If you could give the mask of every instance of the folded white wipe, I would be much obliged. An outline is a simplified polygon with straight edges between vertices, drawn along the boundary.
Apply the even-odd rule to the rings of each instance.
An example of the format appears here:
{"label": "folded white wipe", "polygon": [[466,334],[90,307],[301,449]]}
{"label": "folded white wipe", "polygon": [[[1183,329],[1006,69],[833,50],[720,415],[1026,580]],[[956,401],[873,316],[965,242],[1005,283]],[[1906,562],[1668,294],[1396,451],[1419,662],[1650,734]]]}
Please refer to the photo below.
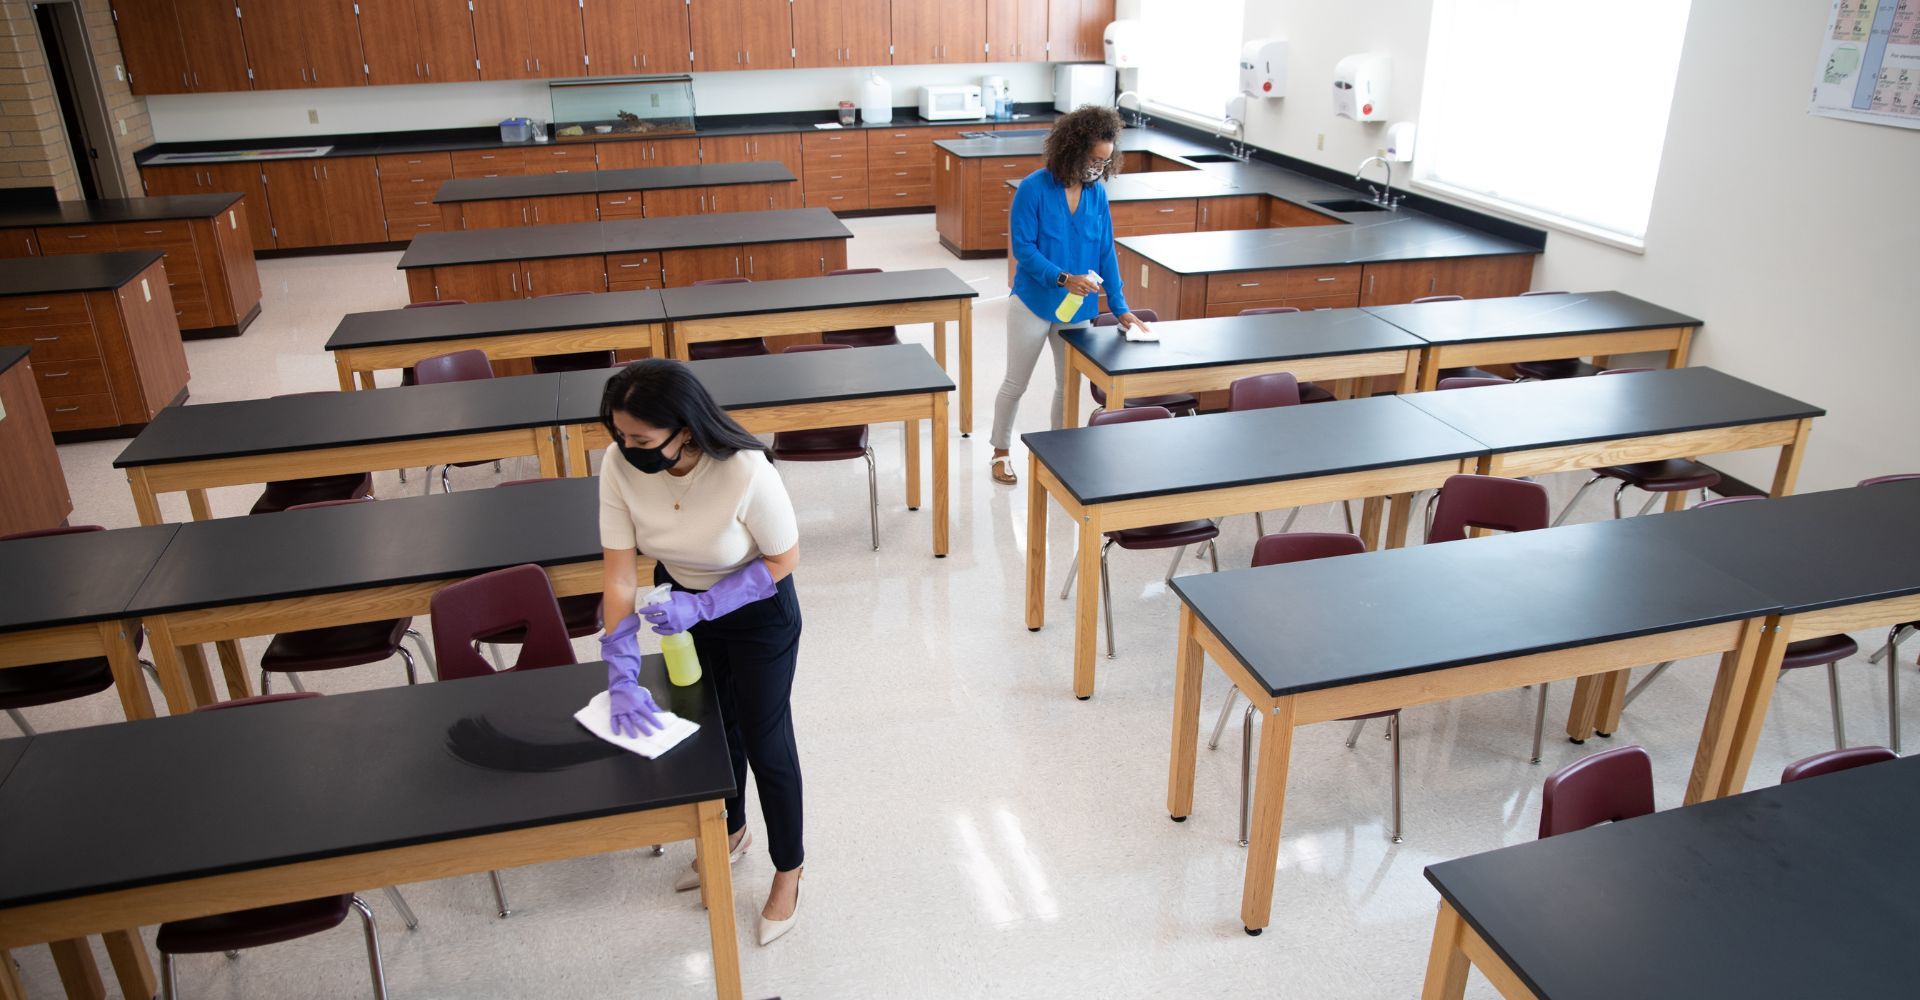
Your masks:
{"label": "folded white wipe", "polygon": [[664,711],[657,714],[662,728],[649,736],[629,737],[614,733],[611,726],[608,692],[603,690],[596,694],[585,707],[575,713],[574,718],[592,734],[619,747],[652,759],[670,750],[699,729],[698,724]]}
{"label": "folded white wipe", "polygon": [[1130,342],[1158,342],[1160,338],[1157,332],[1140,325],[1129,325],[1124,329],[1123,334],[1124,339]]}

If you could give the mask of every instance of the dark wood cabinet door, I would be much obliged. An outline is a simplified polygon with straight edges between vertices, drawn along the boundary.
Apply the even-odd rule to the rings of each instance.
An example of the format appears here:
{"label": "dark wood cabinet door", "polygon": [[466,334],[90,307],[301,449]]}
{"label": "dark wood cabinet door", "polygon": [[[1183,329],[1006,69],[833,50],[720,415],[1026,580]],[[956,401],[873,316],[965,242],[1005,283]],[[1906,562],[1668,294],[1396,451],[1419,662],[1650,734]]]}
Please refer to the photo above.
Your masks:
{"label": "dark wood cabinet door", "polygon": [[695,249],[665,251],[661,254],[663,283],[667,287],[685,287],[705,279],[741,276],[745,275],[745,263],[739,246],[719,246]]}
{"label": "dark wood cabinet door", "polygon": [[429,42],[429,37],[420,22],[415,0],[358,0],[360,23],[368,82],[373,85],[428,83],[421,47]]}
{"label": "dark wood cabinet door", "polygon": [[705,137],[700,140],[701,154],[701,162],[708,164],[740,162],[747,162],[755,159],[751,152],[753,141],[761,137],[750,135]]}
{"label": "dark wood cabinet door", "polygon": [[645,216],[649,218],[703,214],[708,211],[707,188],[669,188],[645,191],[642,195]]}
{"label": "dark wood cabinet door", "polygon": [[528,297],[577,292],[600,292],[606,290],[605,258],[599,254],[594,256],[536,259],[522,262],[522,288]]}
{"label": "dark wood cabinet door", "polygon": [[369,156],[320,159],[320,174],[329,221],[330,243],[338,245],[386,242],[387,238],[384,210],[375,159]]}
{"label": "dark wood cabinet door", "polygon": [[519,0],[524,19],[518,26],[533,59],[534,77],[539,78],[575,77],[586,72],[581,6],[579,0]]}
{"label": "dark wood cabinet door", "polygon": [[515,227],[532,224],[529,199],[504,199],[498,199],[460,203],[459,209],[462,222],[461,228],[467,230],[492,228]]}
{"label": "dark wood cabinet door", "polygon": [[0,229],[0,257],[11,258],[34,256],[38,255],[38,246],[34,228],[16,228]]}
{"label": "dark wood cabinet door", "polygon": [[224,92],[249,90],[255,87],[248,74],[248,50],[233,0],[172,0],[180,36],[183,41],[195,92]]}
{"label": "dark wood cabinet door", "polygon": [[298,89],[312,86],[305,36],[305,17],[299,4],[255,2],[247,5],[242,22],[247,56],[254,88],[262,90]]}
{"label": "dark wood cabinet door", "polygon": [[1048,53],[1051,61],[1096,61],[1104,58],[1103,30],[1114,18],[1115,7],[1114,0],[1050,0],[1048,21]]}
{"label": "dark wood cabinet door", "polygon": [[[468,302],[498,301],[528,297],[524,293],[520,262],[515,261],[451,266],[433,268],[433,282],[437,299],[462,299]],[[413,301],[423,301],[416,294]]]}
{"label": "dark wood cabinet door", "polygon": [[332,241],[324,185],[319,173],[321,160],[316,159],[267,162],[261,165],[271,200],[274,235],[278,248],[297,248],[328,245]]}
{"label": "dark wood cabinet door", "polygon": [[271,249],[276,247],[269,195],[260,164],[230,163],[207,165],[204,169],[208,185],[202,190],[214,192],[236,191],[244,194],[245,212],[251,232],[251,241],[255,250]]}
{"label": "dark wood cabinet door", "polygon": [[785,0],[693,0],[688,6],[694,70],[707,72],[792,67],[795,41],[790,4]]}
{"label": "dark wood cabinet door", "polygon": [[892,63],[898,65],[930,64],[938,61],[937,54],[941,39],[939,33],[941,0],[894,0],[890,12],[890,35],[893,48]]}
{"label": "dark wood cabinet door", "polygon": [[585,0],[583,16],[588,64],[585,71],[592,75],[617,75],[633,73],[685,72],[692,68],[688,58],[691,47],[688,4],[683,0]]}
{"label": "dark wood cabinet door", "polygon": [[891,42],[891,5],[889,0],[841,0],[847,52],[844,64],[854,66],[881,66],[891,63],[889,48]]}
{"label": "dark wood cabinet door", "polygon": [[472,0],[472,20],[480,78],[486,80],[532,79],[541,75],[534,67],[533,41],[527,29],[529,19],[536,15],[540,0]]}
{"label": "dark wood cabinet door", "polygon": [[208,193],[209,189],[204,185],[205,166],[146,166],[139,168],[146,194],[151,197]]}
{"label": "dark wood cabinet door", "polygon": [[355,0],[301,0],[293,5],[303,11],[302,22],[312,87],[333,87],[365,85],[368,81]]}
{"label": "dark wood cabinet door", "polygon": [[942,63],[977,63],[985,60],[986,22],[985,0],[946,0],[938,4],[940,47],[937,60]]}
{"label": "dark wood cabinet door", "polygon": [[[418,34],[414,44],[427,82],[467,82],[481,79],[477,68],[473,17],[465,0],[413,0]],[[363,21],[363,40],[367,36]]]}
{"label": "dark wood cabinet door", "polygon": [[[1013,23],[1006,39],[992,38],[992,51],[988,54],[991,61],[1033,62],[1047,60],[1049,0],[1017,0]],[[1003,52],[1002,45],[1011,43],[1010,51]],[[990,27],[993,15],[990,7],[988,17]]]}
{"label": "dark wood cabinet door", "polygon": [[709,213],[752,211],[762,211],[786,207],[780,189],[795,187],[790,183],[775,184],[745,184],[716,186],[708,189],[705,210]]}
{"label": "dark wood cabinet door", "polygon": [[657,140],[650,142],[650,156],[647,166],[687,166],[700,164],[700,139],[691,138]]}
{"label": "dark wood cabinet door", "polygon": [[135,95],[186,93],[193,90],[188,59],[176,19],[172,0],[114,0],[112,11],[130,87]]}
{"label": "dark wood cabinet door", "polygon": [[848,41],[842,0],[792,0],[791,9],[795,51],[794,66],[802,68],[833,67],[847,64],[846,55]]}
{"label": "dark wood cabinet door", "polygon": [[845,266],[845,240],[821,240],[747,245],[741,248],[743,273],[754,280],[770,280],[821,276]]}
{"label": "dark wood cabinet door", "polygon": [[1209,231],[1264,228],[1266,223],[1264,200],[1258,194],[1220,198],[1198,199],[1199,216],[1196,226],[1196,231]]}

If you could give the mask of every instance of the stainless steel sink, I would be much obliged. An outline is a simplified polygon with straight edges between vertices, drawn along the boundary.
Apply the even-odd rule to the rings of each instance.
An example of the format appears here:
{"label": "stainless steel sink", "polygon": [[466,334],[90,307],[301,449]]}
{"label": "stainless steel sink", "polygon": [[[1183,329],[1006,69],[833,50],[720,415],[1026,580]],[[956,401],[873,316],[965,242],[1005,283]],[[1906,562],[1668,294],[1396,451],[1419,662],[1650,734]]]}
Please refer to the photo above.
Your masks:
{"label": "stainless steel sink", "polygon": [[1312,205],[1334,212],[1343,213],[1387,211],[1386,207],[1373,202],[1359,199],[1333,199],[1335,200],[1313,201]]}
{"label": "stainless steel sink", "polygon": [[1227,154],[1203,153],[1199,154],[1183,155],[1179,158],[1192,162],[1201,163],[1225,163],[1242,162],[1236,157]]}

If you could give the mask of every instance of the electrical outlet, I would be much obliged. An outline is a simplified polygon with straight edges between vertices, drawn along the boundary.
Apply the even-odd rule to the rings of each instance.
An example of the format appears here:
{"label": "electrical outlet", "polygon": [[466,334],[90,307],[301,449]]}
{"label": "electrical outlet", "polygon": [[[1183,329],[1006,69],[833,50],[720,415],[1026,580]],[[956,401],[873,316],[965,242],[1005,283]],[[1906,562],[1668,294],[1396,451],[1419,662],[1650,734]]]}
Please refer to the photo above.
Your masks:
{"label": "electrical outlet", "polygon": [[1325,146],[1325,133],[1318,133],[1316,141],[1316,150],[1324,150]]}
{"label": "electrical outlet", "polygon": [[310,124],[318,124],[320,120],[317,109],[308,109],[307,114],[308,120]]}
{"label": "electrical outlet", "polygon": [[124,66],[117,63],[114,67],[114,72],[116,81],[124,82],[126,78],[125,73]]}
{"label": "electrical outlet", "polygon": [[125,119],[117,119],[117,128],[119,135],[124,136],[128,134],[128,132]]}

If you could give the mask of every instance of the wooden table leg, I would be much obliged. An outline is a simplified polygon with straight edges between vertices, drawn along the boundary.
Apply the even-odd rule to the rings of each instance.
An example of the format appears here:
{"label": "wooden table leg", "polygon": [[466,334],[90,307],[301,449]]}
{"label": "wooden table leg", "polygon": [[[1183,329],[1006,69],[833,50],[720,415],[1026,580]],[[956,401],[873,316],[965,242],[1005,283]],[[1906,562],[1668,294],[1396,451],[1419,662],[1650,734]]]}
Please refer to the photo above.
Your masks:
{"label": "wooden table leg", "polygon": [[592,475],[590,456],[587,441],[589,430],[585,425],[573,425],[565,428],[567,456],[567,475],[573,477],[587,477]]}
{"label": "wooden table leg", "polygon": [[[934,359],[941,369],[952,376],[955,370],[949,366],[947,352],[947,321],[941,320],[932,323],[932,335]],[[942,433],[947,429],[941,428]]]}
{"label": "wooden table leg", "polygon": [[191,681],[188,676],[191,669],[182,650],[175,646],[164,616],[146,620],[144,624],[148,634],[149,654],[154,662],[169,714],[178,715],[192,710],[196,704]]}
{"label": "wooden table leg", "polygon": [[211,672],[203,648],[199,645],[181,647],[180,656],[192,701],[190,708],[214,703],[219,700],[214,690]]}
{"label": "wooden table leg", "polygon": [[1405,546],[1409,531],[1415,494],[1409,493],[1392,494],[1391,500],[1384,548],[1400,548]]}
{"label": "wooden table leg", "polygon": [[88,941],[83,938],[49,943],[59,976],[69,1000],[105,1000],[106,991]]}
{"label": "wooden table leg", "polygon": [[1803,459],[1811,426],[1811,419],[1798,420],[1794,440],[1782,448],[1770,494],[1773,498],[1790,494],[1795,486],[1800,465]]}
{"label": "wooden table leg", "polygon": [[696,804],[699,826],[696,849],[701,875],[700,889],[708,916],[715,981],[716,996],[725,1000],[739,1000],[742,996],[741,973],[730,871],[724,806],[718,802],[708,801]]}
{"label": "wooden table leg", "polygon": [[212,519],[209,499],[205,489],[192,489],[186,491],[192,517],[195,521],[203,521]]}
{"label": "wooden table leg", "polygon": [[1182,602],[1180,607],[1175,669],[1176,679],[1167,805],[1170,817],[1176,822],[1184,822],[1192,812],[1203,679],[1204,653],[1196,635],[1197,619],[1191,608]]}
{"label": "wooden table leg", "polygon": [[238,640],[227,639],[215,642],[215,648],[221,664],[229,699],[240,699],[250,697],[252,693],[246,665]]}
{"label": "wooden table leg", "polygon": [[[921,502],[920,489],[920,461],[921,445],[918,424],[916,420],[903,421],[905,461],[905,493],[906,505],[909,510],[918,510]],[[941,437],[940,432],[936,429],[935,437]]]}
{"label": "wooden table leg", "polygon": [[1420,371],[1418,385],[1419,391],[1435,391],[1439,377],[1440,365],[1433,349],[1429,348],[1421,351]]}
{"label": "wooden table leg", "polygon": [[1688,805],[1730,794],[1744,784],[1746,768],[1771,696],[1791,623],[1791,619],[1758,618],[1745,622],[1735,648],[1721,655],[1684,801]]}
{"label": "wooden table leg", "polygon": [[1667,364],[1668,368],[1677,368],[1684,367],[1687,363],[1690,350],[1690,344],[1695,328],[1687,327],[1681,329],[1677,343],[1668,353]]}
{"label": "wooden table leg", "polygon": [[562,446],[560,438],[560,429],[556,427],[533,428],[533,442],[534,452],[537,457],[541,476],[546,479],[563,475],[562,460]]}
{"label": "wooden table leg", "polygon": [[127,476],[140,525],[156,525],[164,522],[158,503],[157,496],[151,486],[144,469],[136,467],[127,469]]}
{"label": "wooden table leg", "polygon": [[1047,493],[1040,480],[1040,461],[1030,453],[1029,474],[1026,482],[1028,497],[1026,581],[1026,624],[1030,631],[1039,631],[1044,625],[1048,522]]}
{"label": "wooden table leg", "polygon": [[973,421],[973,363],[972,299],[962,299],[958,322],[959,383],[960,400],[959,409],[959,426],[962,437],[970,437]]}
{"label": "wooden table leg", "polygon": [[134,642],[137,624],[123,620],[102,622],[97,626],[114,679],[115,689],[121,703],[124,718],[129,720],[154,718],[155,711],[147,686],[145,676],[140,668]]}
{"label": "wooden table leg", "polygon": [[1102,538],[1099,519],[1093,509],[1082,512],[1078,533],[1077,572],[1078,578],[1075,605],[1073,692],[1081,700],[1087,700],[1094,693],[1096,649],[1102,586],[1100,553]]}
{"label": "wooden table leg", "polygon": [[1462,1000],[1470,964],[1462,948],[1463,933],[1466,925],[1449,903],[1443,900],[1439,907],[1421,1000]]}
{"label": "wooden table leg", "polygon": [[1419,390],[1422,352],[1417,350],[1408,350],[1406,354],[1405,366],[1398,382],[1396,391],[1401,394],[1408,394]]}
{"label": "wooden table leg", "polygon": [[[931,453],[934,515],[933,520],[933,547],[936,558],[943,558],[950,552],[950,469],[949,436],[945,432],[948,419],[946,393],[934,393],[932,401],[932,418],[929,425],[934,429],[931,440]],[[918,437],[916,421],[914,436]]]}
{"label": "wooden table leg", "polygon": [[346,392],[356,391],[355,373],[346,354],[342,352],[335,352],[334,356],[335,360],[338,383],[341,391]]}
{"label": "wooden table leg", "polygon": [[25,1000],[25,993],[23,985],[20,981],[11,952],[0,950],[0,1000]]}
{"label": "wooden table leg", "polygon": [[1074,428],[1080,426],[1080,388],[1081,374],[1069,357],[1062,374],[1063,388],[1062,420],[1061,428]]}
{"label": "wooden table leg", "polygon": [[1250,837],[1243,888],[1242,923],[1249,934],[1257,934],[1270,923],[1275,874],[1284,809],[1295,717],[1293,697],[1282,697],[1276,702],[1272,713],[1260,713],[1259,749]]}
{"label": "wooden table leg", "polygon": [[1603,676],[1597,696],[1597,704],[1594,723],[1596,733],[1609,737],[1616,732],[1623,714],[1625,697],[1631,678],[1630,670],[1619,670]]}
{"label": "wooden table leg", "polygon": [[129,998],[152,998],[158,991],[158,983],[146,947],[137,930],[106,932],[102,937],[123,996]]}
{"label": "wooden table leg", "polygon": [[1576,680],[1565,729],[1567,737],[1573,742],[1583,743],[1593,736],[1595,719],[1598,713],[1601,682],[1604,678],[1599,675],[1587,675]]}

